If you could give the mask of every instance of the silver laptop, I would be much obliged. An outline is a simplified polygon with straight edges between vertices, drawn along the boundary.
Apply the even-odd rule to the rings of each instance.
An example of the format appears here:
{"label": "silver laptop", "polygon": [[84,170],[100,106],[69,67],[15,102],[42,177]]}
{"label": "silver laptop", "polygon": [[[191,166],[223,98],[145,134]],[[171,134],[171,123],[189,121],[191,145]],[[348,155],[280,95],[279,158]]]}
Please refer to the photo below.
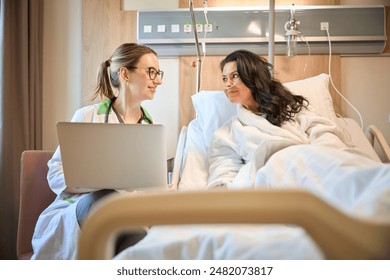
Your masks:
{"label": "silver laptop", "polygon": [[57,130],[67,191],[76,192],[84,192],[99,189],[140,190],[167,190],[167,162],[165,130],[163,125],[121,124],[93,123],[57,122]]}

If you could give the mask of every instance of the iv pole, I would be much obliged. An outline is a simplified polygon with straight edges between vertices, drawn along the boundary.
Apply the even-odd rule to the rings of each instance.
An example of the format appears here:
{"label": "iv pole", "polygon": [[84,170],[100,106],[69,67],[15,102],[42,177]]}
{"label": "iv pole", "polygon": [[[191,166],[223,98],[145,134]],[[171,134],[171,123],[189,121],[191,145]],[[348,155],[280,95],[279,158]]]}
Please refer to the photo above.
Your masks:
{"label": "iv pole", "polygon": [[196,92],[197,94],[200,90],[201,67],[203,66],[201,66],[202,60],[201,62],[201,57],[197,32],[195,18],[193,7],[193,1],[191,0],[189,0],[189,5],[192,21],[192,27],[194,34],[196,47],[197,53],[197,57],[196,66],[197,70],[196,83]]}
{"label": "iv pole", "polygon": [[[268,61],[273,67],[274,63],[274,53],[275,47],[274,43],[275,23],[275,1],[273,0],[269,0],[269,35],[268,54]],[[271,68],[270,70],[271,72],[271,76],[273,76],[273,72]]]}

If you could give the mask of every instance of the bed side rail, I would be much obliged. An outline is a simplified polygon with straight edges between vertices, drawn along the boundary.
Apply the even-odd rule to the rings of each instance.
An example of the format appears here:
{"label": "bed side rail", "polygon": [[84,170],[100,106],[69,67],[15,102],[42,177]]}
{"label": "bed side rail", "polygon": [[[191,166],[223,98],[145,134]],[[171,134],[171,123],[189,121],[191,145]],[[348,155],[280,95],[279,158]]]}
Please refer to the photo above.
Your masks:
{"label": "bed side rail", "polygon": [[382,132],[374,125],[369,125],[366,129],[365,134],[370,143],[373,147],[375,147],[375,143],[378,143],[380,149],[383,153],[384,158],[383,161],[386,162],[390,162],[390,148],[385,138],[384,137]]}
{"label": "bed side rail", "polygon": [[176,190],[180,181],[180,176],[182,168],[186,138],[187,134],[187,126],[183,126],[179,135],[176,151],[173,166],[172,175],[170,185],[170,189],[172,190]]}
{"label": "bed side rail", "polygon": [[173,192],[141,194],[115,195],[105,198],[91,212],[85,222],[83,229],[80,233],[78,247],[78,259],[109,259],[113,257],[115,240],[119,233],[141,225],[204,224],[236,224],[240,223],[251,224],[255,223],[274,224],[295,224],[304,228],[319,246],[327,259],[390,259],[390,224],[375,223],[367,220],[360,220],[341,212],[316,196],[308,192],[297,190],[254,190],[222,191]]}

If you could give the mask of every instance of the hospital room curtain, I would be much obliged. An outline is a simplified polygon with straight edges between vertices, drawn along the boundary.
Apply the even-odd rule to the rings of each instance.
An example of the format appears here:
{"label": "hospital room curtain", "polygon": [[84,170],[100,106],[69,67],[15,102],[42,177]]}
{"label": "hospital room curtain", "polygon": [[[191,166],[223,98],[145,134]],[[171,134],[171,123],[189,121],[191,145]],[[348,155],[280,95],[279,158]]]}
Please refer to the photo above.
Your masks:
{"label": "hospital room curtain", "polygon": [[20,157],[23,150],[30,149],[41,149],[42,143],[42,60],[43,28],[43,0],[0,0],[0,78],[1,82],[0,95],[0,259],[16,259],[16,239],[19,203],[19,187]]}

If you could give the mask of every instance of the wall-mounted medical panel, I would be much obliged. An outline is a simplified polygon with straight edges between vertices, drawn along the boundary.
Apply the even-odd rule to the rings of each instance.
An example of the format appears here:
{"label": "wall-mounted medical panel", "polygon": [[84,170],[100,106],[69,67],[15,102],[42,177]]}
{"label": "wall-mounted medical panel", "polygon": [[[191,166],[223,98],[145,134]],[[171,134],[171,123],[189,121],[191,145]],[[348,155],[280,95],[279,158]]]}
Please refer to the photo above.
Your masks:
{"label": "wall-mounted medical panel", "polygon": [[[376,5],[374,6],[296,6],[294,10],[297,28],[301,35],[298,39],[297,48],[298,54],[329,54],[329,37],[332,44],[332,54],[376,54],[382,52],[386,44],[386,18],[384,6]],[[206,41],[206,55],[225,55],[234,50],[241,48],[248,49],[260,54],[266,54],[268,50],[269,26],[268,28],[269,14],[268,7],[263,6],[235,8],[208,8],[206,15],[204,9],[195,9],[194,13],[199,44]],[[138,43],[148,45],[155,49],[160,56],[196,55],[195,37],[193,32],[192,19],[189,9],[177,9],[168,11],[156,10],[148,10],[138,11],[138,32],[137,37]],[[286,54],[286,23],[290,18],[291,12],[290,7],[283,6],[275,8],[275,54]],[[323,28],[328,25],[329,36]]]}

